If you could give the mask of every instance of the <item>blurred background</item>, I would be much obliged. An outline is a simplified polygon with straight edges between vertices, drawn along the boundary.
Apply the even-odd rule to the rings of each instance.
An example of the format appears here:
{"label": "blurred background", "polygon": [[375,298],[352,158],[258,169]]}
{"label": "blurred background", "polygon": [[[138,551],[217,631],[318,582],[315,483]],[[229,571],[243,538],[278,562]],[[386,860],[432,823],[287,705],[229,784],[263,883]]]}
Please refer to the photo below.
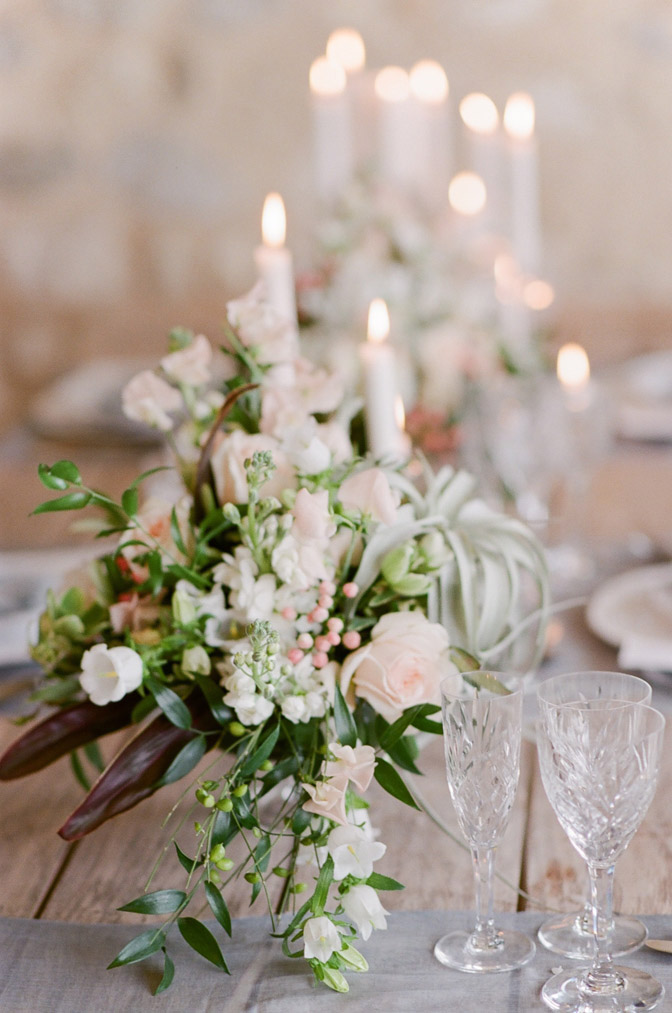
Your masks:
{"label": "blurred background", "polygon": [[287,208],[288,240],[298,272],[309,266],[315,200],[308,70],[333,29],[346,24],[360,30],[370,67],[433,58],[447,70],[453,119],[461,96],[471,91],[485,91],[501,109],[511,91],[526,90],[536,103],[544,274],[556,291],[550,319],[554,341],[579,340],[597,365],[668,345],[672,331],[672,217],[670,97],[672,93],[672,10],[667,0],[394,0],[321,2],[314,0],[1,0],[0,21],[0,424],[6,431],[26,416],[32,395],[77,364],[104,357],[155,357],[163,352],[168,329],[180,323],[217,338],[227,299],[246,290],[255,280],[253,249],[259,243],[261,208],[266,192],[281,191]]}

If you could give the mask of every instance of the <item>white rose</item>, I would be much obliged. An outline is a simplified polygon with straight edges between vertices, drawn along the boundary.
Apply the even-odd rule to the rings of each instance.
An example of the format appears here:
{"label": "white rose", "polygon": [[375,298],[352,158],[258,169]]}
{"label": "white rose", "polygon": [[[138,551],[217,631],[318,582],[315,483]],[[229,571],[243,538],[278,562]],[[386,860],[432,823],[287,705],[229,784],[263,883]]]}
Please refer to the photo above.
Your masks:
{"label": "white rose", "polygon": [[177,390],[149,370],[145,370],[133,377],[122,391],[122,407],[125,414],[130,419],[142,422],[166,432],[172,429],[174,424],[168,413],[178,411],[182,406],[182,396]]}
{"label": "white rose", "polygon": [[367,940],[370,936],[373,929],[387,929],[385,916],[389,913],[384,909],[376,892],[373,888],[364,884],[357,884],[349,889],[341,898],[341,903],[346,914],[356,925],[363,940]]}
{"label": "white rose", "polygon": [[203,335],[197,335],[189,345],[162,358],[161,365],[166,374],[178,382],[193,386],[199,386],[206,383],[210,380],[210,364],[212,357],[212,348],[207,338]]}
{"label": "white rose", "polygon": [[100,706],[121,700],[126,694],[138,688],[142,684],[143,664],[140,655],[130,648],[123,646],[109,648],[104,644],[98,644],[85,652],[82,658],[82,671],[79,676],[80,684],[93,703]]}

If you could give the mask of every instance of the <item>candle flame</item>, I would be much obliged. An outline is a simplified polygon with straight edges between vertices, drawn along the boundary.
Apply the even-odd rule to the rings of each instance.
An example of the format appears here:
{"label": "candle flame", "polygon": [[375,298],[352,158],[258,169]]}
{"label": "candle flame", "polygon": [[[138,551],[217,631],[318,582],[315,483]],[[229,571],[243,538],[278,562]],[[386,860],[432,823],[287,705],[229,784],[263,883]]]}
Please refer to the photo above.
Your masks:
{"label": "candle flame", "polygon": [[409,82],[411,94],[417,99],[430,105],[438,105],[446,99],[449,93],[449,83],[444,70],[437,62],[430,60],[422,60],[415,64],[409,74]]}
{"label": "candle flame", "polygon": [[327,57],[341,66],[345,72],[350,73],[362,70],[365,64],[366,54],[364,43],[360,33],[350,27],[333,30],[327,41],[326,50]]}
{"label": "candle flame", "polygon": [[335,96],[343,93],[346,86],[346,74],[342,65],[334,60],[327,57],[318,57],[311,66],[309,76],[310,87],[313,94],[320,96]]}
{"label": "candle flame", "polygon": [[388,336],[390,331],[390,321],[388,309],[384,299],[376,298],[372,300],[369,308],[368,317],[367,339],[371,342],[377,344],[382,344]]}
{"label": "candle flame", "polygon": [[472,216],[478,214],[485,206],[487,198],[486,187],[481,177],[472,172],[460,172],[450,181],[448,194],[450,206],[461,215]]}
{"label": "candle flame", "polygon": [[496,131],[499,121],[499,115],[493,100],[483,93],[471,93],[463,98],[459,107],[460,116],[467,127],[476,133],[487,135],[492,134]]}
{"label": "candle flame", "polygon": [[517,140],[527,140],[533,135],[535,123],[535,108],[533,100],[529,94],[523,92],[519,92],[511,95],[507,101],[503,119],[505,128],[510,137]]}
{"label": "candle flame", "polygon": [[400,431],[403,432],[405,429],[406,418],[404,405],[402,396],[398,394],[395,400],[395,407],[394,412],[395,416],[395,420]]}
{"label": "candle flame", "polygon": [[262,236],[264,244],[278,249],[284,245],[286,233],[286,216],[284,204],[281,196],[277,193],[269,193],[265,199],[262,214]]}
{"label": "candle flame", "polygon": [[408,98],[409,92],[409,75],[403,68],[395,66],[389,66],[379,71],[375,79],[375,91],[380,99],[387,102],[401,102]]}
{"label": "candle flame", "polygon": [[590,377],[590,366],[588,357],[583,347],[576,343],[567,343],[560,348],[557,358],[557,376],[563,387],[575,389],[585,386],[588,382]]}

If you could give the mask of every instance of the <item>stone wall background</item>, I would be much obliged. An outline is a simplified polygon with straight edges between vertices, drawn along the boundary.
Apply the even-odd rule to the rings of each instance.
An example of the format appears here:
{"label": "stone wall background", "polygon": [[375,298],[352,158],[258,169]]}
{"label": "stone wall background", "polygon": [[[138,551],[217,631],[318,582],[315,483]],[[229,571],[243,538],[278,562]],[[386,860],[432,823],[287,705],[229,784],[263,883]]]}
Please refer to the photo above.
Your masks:
{"label": "stone wall background", "polygon": [[252,252],[258,240],[261,205],[266,192],[278,189],[286,200],[289,240],[300,266],[305,257],[311,221],[312,173],[308,69],[334,27],[351,24],[364,35],[370,67],[434,58],[448,71],[454,107],[467,91],[485,90],[501,109],[511,91],[526,89],[536,98],[547,275],[557,288],[556,328],[584,342],[600,361],[669,342],[672,326],[672,126],[669,103],[672,92],[672,6],[665,0],[247,0],[0,0],[0,422],[20,416],[27,395],[77,362],[109,354],[155,355],[163,349],[166,331],[178,321],[215,335],[226,298],[244,290],[254,279]]}

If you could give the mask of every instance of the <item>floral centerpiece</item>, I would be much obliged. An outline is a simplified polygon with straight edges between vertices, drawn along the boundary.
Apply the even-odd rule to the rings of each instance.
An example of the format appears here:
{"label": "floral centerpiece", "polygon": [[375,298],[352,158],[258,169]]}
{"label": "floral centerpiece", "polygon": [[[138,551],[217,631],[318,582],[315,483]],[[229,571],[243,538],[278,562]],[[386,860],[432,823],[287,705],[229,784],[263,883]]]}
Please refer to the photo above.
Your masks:
{"label": "floral centerpiece", "polygon": [[[177,329],[158,369],[137,375],[123,393],[126,414],[162,429],[174,459],[172,470],[162,467],[141,475],[116,501],[88,486],[70,460],[39,468],[41,481],[56,494],[34,512],[100,508],[103,551],[66,589],[50,594],[31,653],[45,671],[35,699],[51,709],[0,757],[0,778],[20,777],[68,754],[85,785],[89,764],[100,767],[97,778],[59,832],[65,840],[76,840],[171,782],[192,777],[183,801],[187,814],[171,838],[177,871],[184,870],[185,888],[147,889],[121,910],[162,917],[128,942],[110,966],[133,963],[163,951],[166,969],[158,990],[168,988],[174,969],[166,948],[173,925],[195,951],[226,972],[221,940],[233,930],[225,895],[234,878],[248,882],[252,900],[263,893],[272,911],[272,926],[287,956],[304,956],[317,979],[339,992],[349,989],[345,973],[368,966],[354,943],[387,923],[379,892],[401,886],[372,867],[386,851],[372,832],[363,795],[373,778],[402,805],[417,806],[404,772],[417,770],[417,732],[438,733],[439,680],[485,663],[519,635],[525,577],[534,592],[530,610],[546,604],[546,581],[543,551],[523,524],[490,511],[476,497],[473,477],[447,468],[435,476],[425,467],[413,481],[401,463],[369,462],[353,455],[336,379],[300,356],[296,335],[255,292],[230,304],[219,361],[205,337]],[[97,740],[130,725],[135,731],[103,770]],[[199,897],[215,919],[214,931],[186,910]]]}

